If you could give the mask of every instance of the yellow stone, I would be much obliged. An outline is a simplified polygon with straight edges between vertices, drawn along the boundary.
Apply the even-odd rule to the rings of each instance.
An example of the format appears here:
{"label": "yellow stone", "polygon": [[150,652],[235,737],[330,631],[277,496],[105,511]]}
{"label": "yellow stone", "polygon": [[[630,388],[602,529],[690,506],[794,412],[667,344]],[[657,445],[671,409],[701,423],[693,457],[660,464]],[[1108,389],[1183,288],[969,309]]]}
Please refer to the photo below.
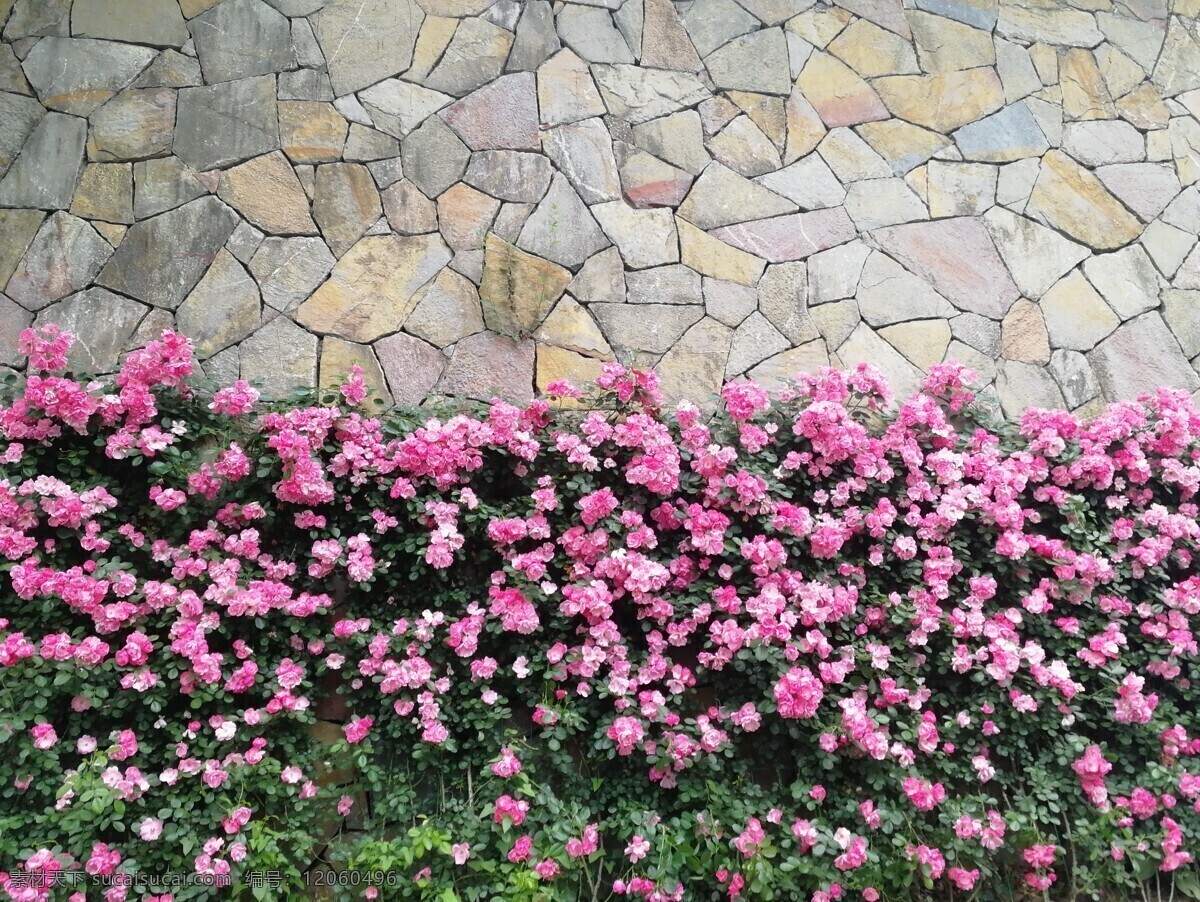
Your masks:
{"label": "yellow stone", "polygon": [[405,74],[405,80],[420,84],[432,70],[449,44],[458,23],[458,19],[435,16],[427,16],[422,25],[414,48],[412,65]]}
{"label": "yellow stone", "polygon": [[1043,85],[1052,85],[1058,83],[1058,59],[1057,50],[1054,46],[1044,43],[1035,43],[1029,49],[1030,58]]}
{"label": "yellow stone", "polygon": [[336,263],[330,277],[296,312],[296,322],[319,334],[333,334],[364,344],[399,330],[417,302],[417,293],[450,259],[451,253],[439,235],[402,236],[389,235],[363,237]]}
{"label": "yellow stone", "polygon": [[86,165],[72,201],[70,212],[74,215],[84,218],[128,225],[134,223],[133,208],[133,191],[132,168],[129,163],[99,163]]}
{"label": "yellow stone", "polygon": [[1136,128],[1148,130],[1167,128],[1170,118],[1170,113],[1156,88],[1150,82],[1144,82],[1135,89],[1116,101],[1116,109],[1119,115]]}
{"label": "yellow stone", "polygon": [[817,111],[824,125],[830,128],[853,125],[888,118],[888,112],[875,91],[847,65],[829,54],[814,51],[807,62],[795,85]]}
{"label": "yellow stone", "polygon": [[587,356],[609,360],[613,359],[613,352],[597,325],[585,308],[568,295],[562,299],[534,334],[534,338],[539,342]]}
{"label": "yellow stone", "polygon": [[994,65],[996,61],[994,45],[990,33],[945,17],[924,12],[908,11],[907,18],[912,30],[921,66],[927,72],[949,72]]}
{"label": "yellow stone", "polygon": [[349,127],[348,123],[331,103],[312,101],[280,101],[279,105],[279,125],[282,150],[294,164],[308,164],[336,161],[340,159]]}
{"label": "yellow stone", "polygon": [[[557,381],[564,380],[572,384],[575,388],[586,391],[602,373],[602,362],[594,358],[585,356],[563,348],[539,344],[536,351],[537,358],[535,380],[538,393],[544,394],[549,385]],[[579,400],[570,398],[561,398],[556,401],[557,406],[568,408],[578,408],[586,405]]]}
{"label": "yellow stone", "polygon": [[462,182],[458,182],[437,198],[437,205],[440,229],[450,246],[456,251],[467,251],[481,248],[488,230],[491,226],[500,208],[500,202]]}
{"label": "yellow stone", "polygon": [[785,102],[781,97],[740,91],[729,91],[729,97],[763,132],[778,148],[782,149],[786,140],[787,120]]}
{"label": "yellow stone", "polygon": [[1059,82],[1062,92],[1063,113],[1067,120],[1086,120],[1115,118],[1116,111],[1094,56],[1089,50],[1074,48],[1060,53],[1059,62]]}
{"label": "yellow stone", "polygon": [[310,213],[307,198],[294,171],[280,152],[276,151],[253,159],[220,173],[218,196],[253,224],[271,234],[288,235],[318,233]]}
{"label": "yellow stone", "polygon": [[911,43],[865,19],[859,19],[846,28],[828,47],[828,52],[836,56],[864,78],[871,78],[892,75],[915,74],[921,72]]}
{"label": "yellow stone", "polygon": [[528,336],[539,326],[552,306],[561,296],[573,278],[569,270],[519,249],[490,232],[486,238],[483,275],[479,290],[487,329],[515,338]]}
{"label": "yellow stone", "polygon": [[1098,178],[1061,151],[1051,150],[1043,157],[1041,170],[1027,206],[1026,214],[1037,218],[1095,249],[1110,250],[1121,247],[1138,237],[1141,231],[1140,223],[1103,185]]}
{"label": "yellow stone", "polygon": [[114,248],[118,247],[126,234],[128,227],[123,225],[119,225],[102,222],[93,222],[92,225]]}
{"label": "yellow stone", "polygon": [[802,373],[814,373],[822,367],[830,366],[831,361],[824,341],[819,339],[771,357],[754,367],[747,375],[768,390],[777,391]]}
{"label": "yellow stone", "polygon": [[1001,345],[1001,354],[1005,359],[1041,366],[1047,364],[1050,359],[1049,337],[1041,310],[1037,305],[1025,299],[1019,299],[1012,306],[1002,322]]}
{"label": "yellow stone", "polygon": [[682,264],[704,275],[744,285],[756,285],[764,270],[766,265],[764,260],[721,241],[682,219],[676,217],[676,224],[679,236]]}
{"label": "yellow stone", "polygon": [[786,148],[783,161],[786,166],[814,150],[824,137],[827,131],[817,111],[797,87],[793,89],[785,105],[787,128]]}
{"label": "yellow stone", "polygon": [[[353,366],[358,365],[362,367],[364,381],[368,389],[368,395],[360,406],[367,409],[391,406],[392,400],[382,369],[370,347],[327,336],[322,343],[319,374],[319,388],[322,392],[329,391],[337,392],[338,387],[342,385]],[[344,403],[344,399],[339,396],[338,403]]]}
{"label": "yellow stone", "polygon": [[1061,279],[1042,296],[1040,305],[1048,333],[1054,347],[1087,352],[1121,325],[1120,320],[1080,270],[1076,269]]}
{"label": "yellow stone", "polygon": [[785,28],[816,47],[824,49],[855,18],[849,11],[835,7],[826,9],[813,9],[796,16],[787,21]]}
{"label": "yellow stone", "polygon": [[672,407],[680,401],[686,400],[692,402],[706,414],[715,410],[717,393],[721,390],[733,336],[733,329],[711,318],[704,318],[692,326],[661,359],[655,369],[660,379],[660,387],[666,407]]}
{"label": "yellow stone", "polygon": [[898,119],[889,120],[864,124],[857,130],[863,139],[888,162],[894,173],[903,174],[924,163],[940,150],[952,144],[949,138]]}
{"label": "yellow stone", "polygon": [[897,324],[880,329],[878,334],[916,366],[925,369],[934,364],[942,362],[952,336],[949,324],[945,319],[911,321]]}
{"label": "yellow stone", "polygon": [[993,67],[984,67],[957,72],[907,76],[891,76],[878,79],[872,84],[892,114],[907,121],[945,134],[1000,109],[1005,101],[1002,84]]}

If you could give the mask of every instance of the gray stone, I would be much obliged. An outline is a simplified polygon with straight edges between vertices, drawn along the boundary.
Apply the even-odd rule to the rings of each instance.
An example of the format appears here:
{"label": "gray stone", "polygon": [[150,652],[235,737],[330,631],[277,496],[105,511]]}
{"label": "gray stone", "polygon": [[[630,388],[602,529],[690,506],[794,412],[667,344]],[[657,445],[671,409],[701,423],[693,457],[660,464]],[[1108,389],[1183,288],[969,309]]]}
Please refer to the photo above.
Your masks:
{"label": "gray stone", "polygon": [[1196,243],[1197,236],[1157,220],[1149,224],[1141,237],[1140,242],[1161,272],[1169,279],[1174,275]]}
{"label": "gray stone", "polygon": [[670,0],[644,0],[644,23],[641,35],[641,45],[640,61],[642,66],[695,72],[703,68],[700,59]]}
{"label": "gray stone", "polygon": [[1163,316],[1167,325],[1179,342],[1185,356],[1192,358],[1200,354],[1200,290],[1181,290],[1169,289],[1163,293]]}
{"label": "gray stone", "polygon": [[515,38],[506,66],[507,71],[530,71],[536,69],[561,47],[554,24],[554,16],[549,0],[526,0],[515,34]]}
{"label": "gray stone", "polygon": [[794,344],[801,344],[819,337],[808,311],[808,286],[806,264],[793,262],[767,267],[758,284],[759,310],[784,337]]}
{"label": "gray stone", "polygon": [[147,312],[147,307],[100,288],[93,287],[50,306],[38,315],[35,325],[54,323],[75,335],[76,339],[68,353],[68,361],[72,371],[93,374],[110,373],[118,369],[123,350]]}
{"label": "gray stone", "polygon": [[408,68],[424,14],[415,0],[333,0],[313,16],[314,31],[324,53],[334,90],[339,96],[358,91]]}
{"label": "gray stone", "polygon": [[731,0],[695,0],[683,16],[682,23],[699,55],[704,57],[736,38],[756,30],[760,24],[755,17]]}
{"label": "gray stone", "polygon": [[809,304],[814,306],[854,296],[866,261],[872,252],[862,241],[855,241],[814,254],[807,260],[808,274]]}
{"label": "gray stone", "polygon": [[418,303],[405,322],[405,330],[439,348],[449,346],[469,335],[483,331],[485,327],[477,288],[466,278],[448,269],[443,271],[420,291]]}
{"label": "gray stone", "polygon": [[1200,88],[1200,43],[1195,36],[1195,21],[1193,17],[1187,25],[1181,17],[1172,17],[1168,25],[1167,34],[1152,75],[1152,80],[1164,97],[1172,97],[1184,92]]}
{"label": "gray stone", "polygon": [[1054,347],[1082,351],[1089,351],[1101,340],[1113,332],[1121,322],[1078,269],[1057,282],[1041,299],[1040,304],[1050,341]]}
{"label": "gray stone", "polygon": [[1001,346],[1001,327],[999,323],[974,313],[963,313],[949,320],[951,332],[955,339],[974,349],[987,357],[994,358],[1000,354]]}
{"label": "gray stone", "polygon": [[34,210],[0,210],[0,289],[6,284],[38,231],[45,217],[44,213]]}
{"label": "gray stone", "polygon": [[220,250],[212,265],[176,311],[176,321],[179,329],[192,340],[199,359],[204,359],[241,340],[258,328],[261,317],[259,289],[240,263],[226,250]]}
{"label": "gray stone", "polygon": [[0,44],[0,91],[26,95],[32,95],[33,91],[22,70],[21,63],[17,58],[11,46],[4,44]]}
{"label": "gray stone", "polygon": [[595,253],[608,246],[609,242],[582,201],[562,174],[556,174],[547,193],[525,224],[517,244],[521,249],[559,264],[574,269]]}
{"label": "gray stone", "polygon": [[242,222],[235,229],[226,244],[226,248],[241,262],[248,265],[262,243],[265,237],[263,233],[248,223]]}
{"label": "gray stone", "polygon": [[736,327],[757,309],[758,297],[756,287],[704,276],[702,287],[706,314],[731,327]]}
{"label": "gray stone", "polygon": [[283,316],[278,316],[259,329],[240,345],[241,367],[241,378],[261,384],[263,393],[269,398],[280,398],[298,389],[309,389],[316,386],[318,338]]}
{"label": "gray stone", "polygon": [[216,386],[227,386],[241,378],[240,347],[233,347],[220,352],[196,367],[199,371]]}
{"label": "gray stone", "polygon": [[846,199],[846,190],[819,154],[811,153],[784,168],[761,176],[755,180],[761,186],[796,203],[803,211],[839,206]]}
{"label": "gray stone", "polygon": [[603,9],[592,8],[570,3],[558,14],[558,32],[565,44],[583,59],[593,63],[630,64],[634,62],[634,55],[616,27],[609,12]]}
{"label": "gray stone", "polygon": [[118,249],[99,275],[98,284],[159,307],[175,309],[191,290],[233,232],[238,220],[236,213],[216,198],[206,197],[132,226]]}
{"label": "gray stone", "polygon": [[634,141],[637,145],[655,156],[697,176],[709,165],[710,157],[704,145],[704,135],[700,116],[693,110],[687,110],[633,126]]}
{"label": "gray stone", "polygon": [[996,198],[998,167],[984,164],[930,161],[926,170],[927,178],[926,194],[931,217],[982,215],[995,204]]}
{"label": "gray stone", "polygon": [[685,266],[675,264],[626,273],[627,301],[632,304],[700,305],[704,302],[700,275]]}
{"label": "gray stone", "polygon": [[782,163],[778,150],[774,144],[749,116],[743,115],[737,117],[718,134],[708,142],[708,148],[714,158],[745,177],[755,177],[778,169]]}
{"label": "gray stone", "polygon": [[329,84],[329,90],[332,95],[332,86],[325,71],[325,59],[312,27],[310,20],[301,18],[291,20],[291,39],[295,63],[303,68],[323,71],[325,82]]}
{"label": "gray stone", "polygon": [[660,379],[660,388],[666,406],[672,407],[685,399],[698,405],[703,415],[709,415],[715,410],[725,371],[733,333],[730,328],[712,319],[703,319],[687,331],[669,352],[665,354],[655,367]]}
{"label": "gray stone", "polygon": [[525,203],[503,203],[491,230],[505,241],[511,243],[516,241],[524,224],[535,208],[535,204]]}
{"label": "gray stone", "polygon": [[390,225],[396,231],[402,234],[416,235],[436,231],[438,227],[437,211],[436,204],[430,200],[409,180],[401,180],[389,187],[382,196],[384,210]]}
{"label": "gray stone", "polygon": [[439,394],[485,400],[498,396],[514,402],[526,402],[532,399],[535,356],[535,346],[532,340],[519,341],[490,332],[481,332],[463,339],[456,345],[438,386]]}
{"label": "gray stone", "polygon": [[513,34],[483,19],[468,18],[461,21],[441,59],[425,81],[425,85],[434,90],[461,97],[496,79],[500,74],[514,40]]}
{"label": "gray stone", "polygon": [[704,58],[705,66],[719,90],[740,90],[786,96],[791,91],[792,83],[786,41],[782,30],[774,27],[738,37]]}
{"label": "gray stone", "polygon": [[1005,3],[999,11],[997,31],[1002,37],[1027,42],[1037,42],[1074,47],[1094,47],[1104,41],[1104,36],[1096,26],[1095,18],[1089,13],[1071,8],[1051,6],[1041,8],[1017,6]]}
{"label": "gray stone", "polygon": [[369,162],[399,156],[400,150],[399,142],[391,136],[353,122],[349,127],[349,131],[342,155],[345,160],[352,162]]}
{"label": "gray stone", "polygon": [[1096,255],[1085,261],[1083,269],[1088,279],[1122,319],[1129,319],[1158,306],[1160,294],[1165,285],[1145,251],[1139,246],[1133,245],[1115,253]]}
{"label": "gray stone", "polygon": [[634,2],[619,3],[619,7],[614,12],[613,16],[615,24],[625,40],[627,46],[636,51],[641,45],[645,18],[644,2],[634,0]]}
{"label": "gray stone", "polygon": [[396,79],[388,79],[364,91],[359,95],[365,109],[369,111],[374,127],[402,140],[437,111],[454,101],[449,95]]}
{"label": "gray stone", "polygon": [[1051,356],[1049,370],[1058,383],[1068,408],[1073,409],[1100,395],[1100,386],[1086,357],[1080,352],[1069,350],[1055,350]]}
{"label": "gray stone", "polygon": [[0,293],[0,366],[15,367],[23,366],[26,358],[17,350],[20,333],[32,324],[33,317],[31,313]]}
{"label": "gray stone", "polygon": [[798,208],[795,203],[741,176],[719,163],[714,162],[707,167],[693,185],[691,191],[679,209],[679,215],[700,228],[705,230],[793,212]]}
{"label": "gray stone", "polygon": [[334,255],[340,257],[355,244],[383,214],[379,195],[368,170],[360,164],[346,163],[333,163],[317,167],[313,207],[313,216]]}
{"label": "gray stone", "polygon": [[999,163],[1040,156],[1051,146],[1027,103],[1015,103],[991,115],[962,127],[954,133],[954,142],[966,160]]}
{"label": "gray stone", "polygon": [[313,69],[304,69],[281,72],[278,79],[278,96],[280,100],[331,101],[335,98],[327,73]]}
{"label": "gray stone", "polygon": [[903,179],[894,178],[856,182],[849,186],[845,202],[845,209],[860,232],[872,231],[877,228],[928,219],[930,214],[924,203],[916,196]]}
{"label": "gray stone", "polygon": [[160,52],[151,64],[132,82],[131,86],[137,88],[167,87],[172,88],[199,86],[204,83],[198,61],[184,55],[174,49],[167,49]]}
{"label": "gray stone", "polygon": [[1018,216],[1003,208],[994,208],[985,215],[983,220],[999,252],[1021,293],[1028,298],[1037,300],[1063,275],[1089,256],[1088,249],[1029,219]]}
{"label": "gray stone", "polygon": [[1193,390],[1200,388],[1200,378],[1189,364],[1177,341],[1157,313],[1149,312],[1125,323],[1086,356],[1096,373],[1105,400],[1132,399],[1163,386]]}
{"label": "gray stone", "polygon": [[901,402],[920,390],[922,378],[920,371],[892,346],[864,323],[860,323],[836,352],[840,365],[846,369],[852,369],[860,363],[867,363],[879,369],[886,377],[894,393],[896,402]]}
{"label": "gray stone", "polygon": [[542,141],[539,134],[535,77],[532,73],[517,73],[501,77],[456,102],[441,113],[442,118],[472,150],[506,149],[519,150],[538,150]]}
{"label": "gray stone", "polygon": [[[1145,21],[1122,13],[1100,12],[1097,16],[1098,25],[1106,38],[1147,72],[1152,70],[1163,46],[1165,34],[1164,23],[1166,10],[1164,6],[1161,12],[1146,11]],[[1177,9],[1181,14],[1183,9]]]}
{"label": "gray stone", "polygon": [[693,74],[667,70],[651,70],[629,65],[595,66],[593,74],[609,113],[634,125],[675,112],[698,103],[712,96],[704,84]]}
{"label": "gray stone", "polygon": [[621,195],[621,186],[609,133],[600,119],[589,119],[549,130],[543,137],[544,151],[571,183],[586,204],[594,204],[617,200]]}
{"label": "gray stone", "polygon": [[174,149],[177,156],[198,171],[228,166],[280,148],[274,77],[267,75],[203,87],[181,89],[179,93]]}
{"label": "gray stone", "polygon": [[837,128],[829,132],[820,142],[817,151],[838,179],[844,184],[866,179],[887,178],[895,174],[885,159],[881,156],[853,131],[847,128]]}
{"label": "gray stone", "polygon": [[550,184],[552,168],[548,160],[543,155],[507,150],[489,150],[472,154],[464,179],[466,183],[500,200],[519,203],[536,203],[541,200]]}
{"label": "gray stone", "polygon": [[829,347],[838,347],[850,336],[861,321],[861,317],[856,299],[850,298],[810,308],[810,315],[814,324]]}
{"label": "gray stone", "polygon": [[886,255],[876,252],[867,259],[863,269],[856,295],[861,316],[870,325],[878,328],[909,320],[942,318],[954,315],[954,309],[929,283],[906,270]]}
{"label": "gray stone", "polygon": [[60,210],[68,209],[82,167],[87,128],[86,120],[50,111],[43,117],[25,143],[24,148],[0,183],[0,206]]}
{"label": "gray stone", "polygon": [[287,68],[292,56],[291,31],[287,18],[260,0],[225,0],[191,20],[187,26],[192,36],[205,81],[209,84],[277,72]]}
{"label": "gray stone", "polygon": [[323,8],[329,0],[266,0],[269,5],[284,15],[290,17],[304,17],[309,16]]}
{"label": "gray stone", "polygon": [[598,303],[588,308],[598,321],[607,340],[618,353],[641,351],[658,355],[669,350],[688,328],[704,317],[703,306],[691,306],[644,304],[639,305]]}
{"label": "gray stone", "polygon": [[1060,409],[1064,403],[1063,395],[1051,374],[1043,367],[1010,360],[1003,360],[1000,364],[996,381],[996,388],[1004,415],[1013,420],[1027,408]]}
{"label": "gray stone", "polygon": [[1137,162],[1145,158],[1145,141],[1141,134],[1129,123],[1117,120],[1099,120],[1068,123],[1064,128],[1062,148],[1079,162],[1090,167],[1119,163]]}
{"label": "gray stone", "polygon": [[402,142],[402,156],[405,175],[430,198],[434,198],[463,177],[471,155],[469,149],[440,118],[432,116]]}
{"label": "gray stone", "polygon": [[1194,233],[1200,233],[1200,188],[1193,186],[1180,193],[1167,207],[1161,216],[1162,221],[1177,228]]}
{"label": "gray stone", "polygon": [[71,16],[72,35],[142,44],[179,48],[187,42],[189,35],[176,0],[74,0]]}
{"label": "gray stone", "polygon": [[10,93],[0,93],[0,177],[4,174],[19,155],[27,140],[45,114],[43,107],[35,99]]}
{"label": "gray stone", "polygon": [[898,260],[910,271],[927,281],[944,297],[960,309],[1000,319],[1020,293],[1004,266],[983,223],[975,218],[961,217],[924,223],[914,223],[877,230],[871,239],[879,248]]}
{"label": "gray stone", "polygon": [[45,35],[64,36],[69,33],[69,19],[71,0],[17,0],[15,5],[6,1],[2,9],[12,9],[2,36],[8,41],[16,41],[23,38]]}
{"label": "gray stone", "polygon": [[367,166],[380,190],[390,187],[404,177],[402,158],[398,156],[393,158],[369,162]]}
{"label": "gray stone", "polygon": [[6,294],[27,309],[35,312],[60,299],[87,286],[113,253],[111,246],[84,220],[63,212],[55,212],[42,224],[7,284]]}
{"label": "gray stone", "polygon": [[435,387],[446,365],[446,359],[441,352],[422,341],[402,333],[398,333],[379,340],[373,346],[396,404],[403,405],[415,405],[421,402]]}
{"label": "gray stone", "polygon": [[632,208],[623,201],[617,200],[592,207],[592,212],[607,236],[618,248],[626,266],[631,269],[641,269],[679,262],[678,237],[673,215],[668,209],[640,210]]}
{"label": "gray stone", "polygon": [[825,342],[820,340],[810,342],[800,347],[789,350],[770,358],[752,369],[747,376],[769,391],[778,391],[784,388],[801,373],[812,373],[825,366],[829,366],[831,362]]}
{"label": "gray stone", "polygon": [[724,377],[730,379],[745,372],[769,357],[787,350],[790,346],[789,342],[760,312],[754,312],[738,326],[733,335]]}
{"label": "gray stone", "polygon": [[1027,159],[999,167],[996,192],[996,202],[1010,208],[1019,213],[1023,211],[1035,185],[1040,171],[1040,161],[1036,159]]}
{"label": "gray stone", "polygon": [[1010,104],[1042,89],[1042,83],[1033,64],[1028,51],[1020,45],[997,38],[995,44],[997,71],[1003,85],[1006,102]]}
{"label": "gray stone", "polygon": [[569,49],[564,49],[542,64],[537,71],[538,112],[542,123],[553,126],[604,115],[607,111],[588,69],[588,65]]}
{"label": "gray stone", "polygon": [[128,89],[108,101],[91,116],[91,126],[87,149],[89,159],[103,161],[134,160],[166,155],[171,149],[176,118],[176,93],[172,88]]}
{"label": "gray stone", "polygon": [[75,115],[87,116],[99,105],[130,84],[154,59],[155,52],[149,48],[88,39],[45,37],[35,45],[23,62],[24,73],[44,106],[51,109]]}
{"label": "gray stone", "polygon": [[626,299],[626,284],[622,259],[616,247],[611,247],[591,257],[575,276],[566,289],[573,297],[586,304],[599,303],[623,303]]}
{"label": "gray stone", "polygon": [[180,206],[207,193],[209,189],[197,176],[196,172],[174,156],[141,161],[134,164],[134,214],[136,219],[141,220]]}
{"label": "gray stone", "polygon": [[1097,168],[1096,173],[1106,188],[1141,219],[1148,222],[1158,216],[1179,193],[1182,187],[1174,167],[1168,164],[1146,163],[1118,163]]}
{"label": "gray stone", "polygon": [[259,286],[263,302],[268,306],[283,313],[292,313],[326,278],[334,266],[335,258],[320,238],[289,238],[267,237],[250,262],[250,270]]}
{"label": "gray stone", "polygon": [[333,101],[334,107],[347,121],[369,127],[374,128],[376,123],[370,114],[355,95],[345,95]]}
{"label": "gray stone", "polygon": [[716,229],[712,235],[725,243],[773,263],[800,260],[820,251],[853,240],[856,234],[854,226],[844,208],[832,208],[741,223]]}

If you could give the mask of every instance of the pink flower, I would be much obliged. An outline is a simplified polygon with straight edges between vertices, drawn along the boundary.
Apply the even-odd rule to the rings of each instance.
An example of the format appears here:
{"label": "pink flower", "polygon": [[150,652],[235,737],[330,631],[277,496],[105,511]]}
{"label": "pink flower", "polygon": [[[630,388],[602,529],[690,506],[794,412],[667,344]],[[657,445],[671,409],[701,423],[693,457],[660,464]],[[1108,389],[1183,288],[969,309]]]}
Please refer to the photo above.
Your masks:
{"label": "pink flower", "polygon": [[651,844],[640,835],[635,834],[625,849],[625,853],[631,863],[635,863],[645,858],[651,848]]}
{"label": "pink flower", "polygon": [[58,741],[58,737],[52,725],[45,723],[40,723],[30,729],[34,747],[40,750],[47,750],[54,746]]}
{"label": "pink flower", "polygon": [[466,843],[458,843],[452,845],[452,856],[456,865],[461,866],[465,864],[470,857],[470,846]]}
{"label": "pink flower", "polygon": [[364,739],[369,733],[373,725],[373,718],[369,717],[360,717],[352,720],[344,725],[344,731],[347,742],[351,744],[356,744]]}
{"label": "pink flower", "polygon": [[778,705],[779,715],[784,718],[810,718],[815,715],[824,694],[824,689],[819,679],[806,667],[794,667],[777,682],[774,688],[774,695]]}
{"label": "pink flower", "polygon": [[503,779],[507,779],[520,773],[521,769],[521,763],[508,746],[502,748],[500,759],[492,764],[491,769],[494,775]]}
{"label": "pink flower", "polygon": [[507,856],[509,861],[513,863],[518,863],[526,860],[530,857],[532,849],[532,839],[528,834],[517,839]]}
{"label": "pink flower", "polygon": [[295,784],[301,781],[302,776],[302,772],[297,766],[288,766],[283,769],[280,776],[282,782],[290,784]]}

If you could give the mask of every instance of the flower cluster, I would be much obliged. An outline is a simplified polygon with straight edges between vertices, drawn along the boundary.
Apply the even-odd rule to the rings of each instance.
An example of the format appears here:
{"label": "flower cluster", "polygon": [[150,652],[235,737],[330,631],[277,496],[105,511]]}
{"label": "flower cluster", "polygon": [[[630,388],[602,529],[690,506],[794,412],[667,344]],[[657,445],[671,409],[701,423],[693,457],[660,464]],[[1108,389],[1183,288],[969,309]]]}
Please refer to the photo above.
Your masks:
{"label": "flower cluster", "polygon": [[[603,898],[889,899],[916,893],[1047,891],[1067,885],[1127,898],[1148,878],[1191,892],[1200,826],[1200,643],[1200,414],[1187,394],[1165,390],[1083,420],[1064,411],[1029,410],[1016,424],[995,424],[973,395],[973,373],[952,363],[932,367],[923,392],[898,402],[873,368],[807,374],[776,394],[745,380],[725,386],[712,419],[690,403],[664,413],[655,374],[607,363],[591,393],[556,383],[552,397],[586,401],[588,408],[501,402],[432,417],[429,410],[366,415],[363,374],[352,372],[331,406],[267,404],[251,385],[207,386],[193,377],[190,343],[172,331],[130,355],[111,384],[67,372],[70,335],[48,326],[21,336],[30,369],[0,412],[0,584],[0,891],[22,902],[52,898],[46,877],[189,872],[211,878],[274,870],[298,893],[316,839],[338,867],[369,873],[406,867],[403,886],[342,886],[335,892],[370,898]],[[204,896],[211,886],[143,892],[158,902]],[[135,883],[113,881],[105,899],[139,898]]]}

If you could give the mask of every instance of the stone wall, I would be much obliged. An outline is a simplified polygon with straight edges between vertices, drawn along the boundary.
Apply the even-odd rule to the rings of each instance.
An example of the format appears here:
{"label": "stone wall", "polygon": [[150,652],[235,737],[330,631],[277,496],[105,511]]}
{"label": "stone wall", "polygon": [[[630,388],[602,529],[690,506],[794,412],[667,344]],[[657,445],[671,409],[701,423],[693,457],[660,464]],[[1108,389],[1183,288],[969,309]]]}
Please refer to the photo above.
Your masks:
{"label": "stone wall", "polygon": [[611,357],[658,363],[670,395],[698,398],[739,373],[770,380],[821,364],[876,363],[905,391],[924,367],[951,355],[979,369],[1009,413],[1031,404],[1085,407],[1162,384],[1200,388],[1200,0],[510,0],[0,0],[0,364],[15,365],[14,335],[32,320],[59,322],[82,334],[81,364],[111,371],[120,351],[173,324],[193,337],[209,374],[262,379],[271,392],[333,379],[360,361],[380,390],[405,403],[433,394],[525,397],[558,377],[589,378]]}

